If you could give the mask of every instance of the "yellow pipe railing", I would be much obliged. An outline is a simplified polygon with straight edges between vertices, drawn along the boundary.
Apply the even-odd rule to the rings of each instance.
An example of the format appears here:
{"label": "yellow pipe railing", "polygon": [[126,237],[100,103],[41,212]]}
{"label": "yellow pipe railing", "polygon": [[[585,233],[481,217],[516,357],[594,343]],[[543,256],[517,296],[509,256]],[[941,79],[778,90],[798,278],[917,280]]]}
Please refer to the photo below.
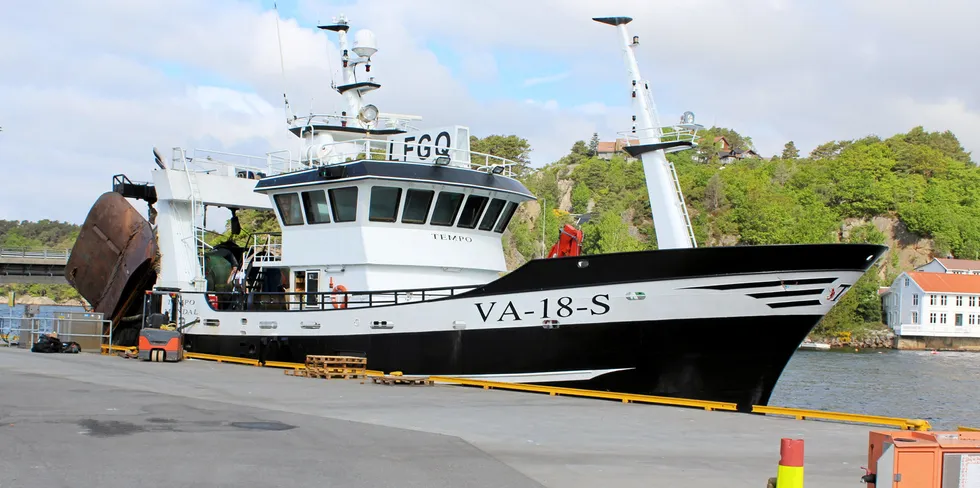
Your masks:
{"label": "yellow pipe railing", "polygon": [[[699,408],[706,410],[737,411],[736,403],[599,391],[561,387],[491,381],[439,376],[429,376],[436,383],[481,387],[485,389],[495,389],[541,393],[547,393],[551,396],[567,396],[617,400],[623,403],[642,403]],[[752,412],[761,414],[793,417],[799,420],[815,419],[890,426],[906,430],[926,431],[931,430],[931,426],[927,421],[919,419],[907,419],[879,416],[782,407],[757,405],[752,407]],[[189,352],[184,352],[184,358],[257,366],[261,366],[258,360],[245,358]],[[268,367],[299,370],[305,368],[305,364],[292,362],[266,361],[264,365]],[[137,347],[110,346],[102,345],[103,353],[107,349],[114,351],[136,351]],[[382,371],[366,370],[366,376],[385,376]],[[980,429],[960,426],[959,431],[980,431]]]}
{"label": "yellow pipe railing", "polygon": [[958,431],[965,432],[980,432],[980,428],[976,428],[963,426],[958,426]]}
{"label": "yellow pipe railing", "polygon": [[771,406],[763,406],[755,405],[752,409],[752,413],[759,413],[769,415],[777,415],[794,417],[798,420],[811,419],[817,419],[891,426],[906,430],[926,431],[931,429],[929,422],[919,419],[908,419],[860,414],[814,410]]}
{"label": "yellow pipe railing", "polygon": [[614,400],[618,400],[624,403],[643,403],[690,407],[700,408],[709,411],[714,410],[735,411],[738,406],[734,403],[655,396],[600,391],[560,387],[478,380],[451,377],[429,376],[434,382],[469,386],[479,386],[485,389],[497,389],[546,393],[552,396],[567,396],[597,398]]}

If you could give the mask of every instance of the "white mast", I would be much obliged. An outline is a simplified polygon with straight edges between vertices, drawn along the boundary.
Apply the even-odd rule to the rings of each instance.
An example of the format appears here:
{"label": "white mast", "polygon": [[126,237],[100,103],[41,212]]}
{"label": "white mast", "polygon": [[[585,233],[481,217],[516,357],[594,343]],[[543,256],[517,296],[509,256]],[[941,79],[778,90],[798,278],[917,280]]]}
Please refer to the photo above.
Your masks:
{"label": "white mast", "polygon": [[626,26],[632,19],[628,17],[593,18],[592,20],[617,27],[623,44],[622,48],[632,90],[632,105],[635,112],[633,131],[639,140],[639,145],[626,148],[632,155],[641,157],[659,249],[684,248],[696,247],[696,242],[673,166],[666,158],[665,149],[682,149],[692,147],[694,141],[678,141],[662,142],[661,127],[648,82],[642,79],[633,50],[639,43],[638,38],[629,36]]}
{"label": "white mast", "polygon": [[333,88],[346,97],[349,109],[348,117],[354,117],[351,121],[355,126],[363,128],[371,128],[378,119],[378,109],[373,105],[365,105],[362,96],[365,92],[380,88],[380,84],[374,82],[374,77],[369,77],[368,81],[357,81],[355,69],[359,64],[364,64],[366,72],[370,73],[371,61],[371,56],[378,51],[374,33],[366,29],[359,30],[355,35],[353,48],[349,48],[348,37],[349,24],[346,17],[342,15],[332,24],[318,26],[319,29],[334,31],[338,36],[338,46],[341,53],[342,71],[342,85]]}

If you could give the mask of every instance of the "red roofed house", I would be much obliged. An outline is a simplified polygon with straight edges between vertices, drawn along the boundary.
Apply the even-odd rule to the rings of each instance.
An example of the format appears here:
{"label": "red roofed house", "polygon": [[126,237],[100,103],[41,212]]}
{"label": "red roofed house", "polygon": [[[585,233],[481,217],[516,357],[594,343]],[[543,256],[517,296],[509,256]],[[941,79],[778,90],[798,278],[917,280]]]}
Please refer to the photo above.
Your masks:
{"label": "red roofed house", "polygon": [[980,261],[972,260],[945,258],[934,258],[932,261],[917,268],[916,271],[921,271],[958,274],[969,274],[980,275]]}
{"label": "red roofed house", "polygon": [[[628,145],[626,139],[619,138],[612,142],[599,142],[597,148],[597,156],[602,159],[609,160],[617,153],[629,160],[633,158],[626,153],[622,149]],[[629,145],[638,145],[640,141],[636,140],[631,140]]]}
{"label": "red roofed house", "polygon": [[892,284],[889,291],[883,294],[882,299],[885,322],[895,331],[899,349],[980,350],[980,274],[965,274],[946,272],[911,271],[900,274]]}

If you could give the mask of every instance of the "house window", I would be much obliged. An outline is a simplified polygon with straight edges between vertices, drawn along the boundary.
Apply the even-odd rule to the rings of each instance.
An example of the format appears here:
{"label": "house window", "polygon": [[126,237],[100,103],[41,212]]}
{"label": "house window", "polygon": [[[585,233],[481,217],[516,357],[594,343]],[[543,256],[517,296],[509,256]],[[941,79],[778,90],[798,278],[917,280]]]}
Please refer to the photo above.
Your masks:
{"label": "house window", "polygon": [[311,224],[330,223],[329,210],[325,192],[322,190],[308,191],[302,192],[302,198],[307,222]]}
{"label": "house window", "polygon": [[971,296],[970,298],[969,296],[969,306],[972,307],[976,306],[976,298],[975,296]]}
{"label": "house window", "polygon": [[440,192],[434,209],[432,218],[430,222],[432,225],[445,226],[451,226],[456,219],[457,214],[463,199],[464,195],[460,193],[446,192]]}
{"label": "house window", "polygon": [[975,318],[976,320],[976,316],[974,314],[970,314],[969,317],[969,324],[971,325],[975,325],[976,323]]}
{"label": "house window", "polygon": [[944,306],[947,305],[947,300],[948,296],[946,295],[942,295],[940,298],[940,304]]}
{"label": "house window", "polygon": [[940,313],[940,323],[943,324],[947,323],[946,316],[948,314],[944,313]]}
{"label": "house window", "polygon": [[356,220],[357,195],[358,191],[357,187],[345,187],[347,188],[332,189],[328,191],[333,212],[334,222],[351,222]]}
{"label": "house window", "polygon": [[931,294],[930,297],[930,305],[936,305],[937,301],[937,295],[933,294]]}
{"label": "house window", "polygon": [[918,305],[918,294],[913,294],[912,303],[913,307],[914,306]]}
{"label": "house window", "polygon": [[421,190],[409,189],[406,193],[403,215],[401,221],[402,223],[424,224],[427,218],[432,200],[435,192],[431,190]]}
{"label": "house window", "polygon": [[912,312],[911,313],[911,323],[914,324],[918,324],[918,312],[914,311]]}
{"label": "house window", "polygon": [[283,224],[288,226],[293,225],[299,225],[303,224],[303,217],[300,205],[300,201],[296,193],[287,193],[283,194],[278,194],[274,195],[274,199],[278,208]]}
{"label": "house window", "polygon": [[963,314],[958,313],[956,314],[955,315],[955,325],[958,326],[962,326],[963,324]]}
{"label": "house window", "polygon": [[402,189],[397,187],[375,186],[371,188],[371,197],[369,209],[369,221],[386,222],[395,222],[401,197],[401,193]]}
{"label": "house window", "polygon": [[936,313],[930,313],[929,319],[929,323],[934,324],[936,323]]}
{"label": "house window", "polygon": [[484,231],[491,231],[506,202],[501,199],[493,199],[488,206],[485,214],[479,226],[479,230]]}
{"label": "house window", "polygon": [[910,278],[906,277],[904,280],[904,286],[906,287],[910,286]]}
{"label": "house window", "polygon": [[962,306],[963,304],[963,296],[958,296],[960,295],[956,296],[956,306]]}
{"label": "house window", "polygon": [[476,195],[469,195],[463,208],[457,226],[461,228],[471,229],[476,228],[478,221],[484,210],[489,199],[488,197]]}

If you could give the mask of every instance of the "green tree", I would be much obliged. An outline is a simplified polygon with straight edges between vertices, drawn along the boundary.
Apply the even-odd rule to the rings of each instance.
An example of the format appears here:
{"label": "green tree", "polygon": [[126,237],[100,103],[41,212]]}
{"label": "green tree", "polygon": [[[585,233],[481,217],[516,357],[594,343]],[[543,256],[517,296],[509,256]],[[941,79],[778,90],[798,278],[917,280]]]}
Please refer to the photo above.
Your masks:
{"label": "green tree", "polygon": [[796,147],[793,141],[790,141],[785,144],[781,155],[781,159],[795,159],[799,157],[799,151]]}
{"label": "green tree", "polygon": [[596,157],[598,154],[598,146],[600,141],[597,133],[593,133],[591,140],[590,138],[589,149],[589,157]]}
{"label": "green tree", "polygon": [[524,176],[528,173],[530,162],[529,157],[532,149],[528,141],[515,135],[490,135],[483,138],[478,138],[475,136],[470,136],[470,150],[476,152],[487,154],[507,159],[517,163],[513,169],[518,176]]}
{"label": "green tree", "polygon": [[573,213],[583,213],[587,211],[592,192],[585,183],[579,182],[574,185],[571,195],[572,209]]}
{"label": "green tree", "polygon": [[605,211],[600,214],[597,219],[592,220],[583,226],[583,254],[600,254],[643,250],[645,246],[640,240],[630,235],[628,225],[616,211]]}

